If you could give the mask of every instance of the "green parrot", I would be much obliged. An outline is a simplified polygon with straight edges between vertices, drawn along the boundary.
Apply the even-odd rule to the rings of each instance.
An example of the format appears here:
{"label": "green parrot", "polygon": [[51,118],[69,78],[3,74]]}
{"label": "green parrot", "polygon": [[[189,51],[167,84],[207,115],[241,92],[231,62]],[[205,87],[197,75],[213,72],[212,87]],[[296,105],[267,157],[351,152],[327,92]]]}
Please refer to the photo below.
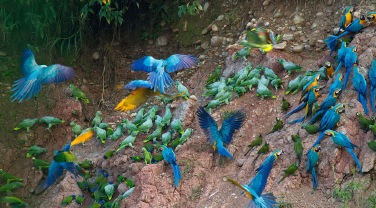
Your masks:
{"label": "green parrot", "polygon": [[77,183],[78,187],[84,192],[87,188],[88,190],[88,184],[86,180],[82,180],[84,181],[78,181]]}
{"label": "green parrot", "polygon": [[282,58],[281,58],[277,60],[279,61],[277,62],[281,63],[284,69],[287,70],[289,75],[293,72],[297,72],[302,71],[302,67],[295,64],[291,62],[289,62]]}
{"label": "green parrot", "polygon": [[99,202],[95,201],[88,207],[91,208],[101,208],[102,206]]}
{"label": "green parrot", "polygon": [[162,161],[164,158],[162,154],[158,154],[154,156],[153,159],[157,162]]}
{"label": "green parrot", "polygon": [[165,132],[164,135],[163,133],[161,137],[162,141],[163,144],[166,145],[171,141],[172,135],[170,131]]}
{"label": "green parrot", "polygon": [[270,97],[271,98],[276,98],[276,96],[274,96],[272,91],[270,90],[264,85],[259,82],[258,85],[257,89],[256,93],[257,91],[257,96],[261,96],[261,98],[264,98],[262,99]]}
{"label": "green parrot", "polygon": [[71,204],[72,201],[75,200],[76,196],[75,195],[72,195],[68,196],[64,198],[63,199],[61,203],[62,206],[65,206]]}
{"label": "green parrot", "polygon": [[294,94],[299,90],[299,86],[301,82],[302,78],[303,80],[303,75],[299,74],[301,75],[298,75],[295,79],[291,80],[288,84],[288,86],[285,93],[287,96],[291,91],[293,95]]}
{"label": "green parrot", "polygon": [[281,108],[282,112],[286,112],[290,107],[291,106],[289,102],[283,97],[282,98],[282,104]]}
{"label": "green parrot", "polygon": [[32,119],[26,118],[28,119],[25,119],[18,124],[14,129],[14,131],[16,131],[22,129],[26,129],[28,133],[30,129],[30,128],[40,120],[37,118]]}
{"label": "green parrot", "polygon": [[250,72],[252,68],[251,64],[249,62],[245,67],[238,71],[236,75],[235,74],[234,78],[236,77],[235,85],[240,85],[240,83],[248,79],[248,75]]}
{"label": "green parrot", "polygon": [[111,208],[120,208],[121,206],[121,200],[125,199],[126,198],[132,194],[135,188],[133,187],[129,189],[122,194],[117,197],[113,202],[111,206]]}
{"label": "green parrot", "polygon": [[27,159],[28,158],[33,156],[37,156],[39,155],[47,152],[47,149],[42,147],[36,146],[38,145],[34,145],[32,146],[31,146],[26,154]]}
{"label": "green parrot", "polygon": [[97,111],[94,118],[93,118],[92,122],[91,122],[93,126],[99,126],[99,125],[102,121],[101,115],[102,115],[101,111]]}
{"label": "green parrot", "polygon": [[172,129],[176,132],[181,134],[181,136],[184,132],[182,125],[182,123],[180,119],[173,119],[173,120],[170,125]]}
{"label": "green parrot", "polygon": [[241,82],[241,86],[243,86],[243,84],[248,87],[249,90],[252,91],[253,91],[253,86],[258,84],[259,82],[259,78],[255,77],[254,77],[249,80],[247,80],[242,83]]}
{"label": "green parrot", "polygon": [[113,134],[112,134],[108,137],[112,140],[118,140],[122,135],[123,137],[123,125],[120,124],[120,126],[119,124]]}
{"label": "green parrot", "polygon": [[142,141],[145,143],[150,141],[154,139],[155,138],[159,138],[162,134],[162,128],[163,128],[161,124],[159,125],[157,125],[156,129],[148,136],[146,140]]}
{"label": "green parrot", "polygon": [[266,75],[262,75],[260,79],[259,80],[258,84],[261,84],[267,87],[269,83],[269,80],[264,76]]}
{"label": "green parrot", "polygon": [[246,46],[245,45],[242,49],[234,53],[232,57],[232,61],[236,61],[237,58],[242,57],[244,61],[245,59],[246,61],[246,55],[247,57],[250,53],[250,49],[252,49]]}
{"label": "green parrot", "polygon": [[94,127],[93,128],[93,129],[96,133],[96,138],[100,139],[101,143],[104,144],[107,138],[107,135],[106,130],[103,129],[96,126]]}
{"label": "green parrot", "polygon": [[171,148],[174,149],[179,145],[180,145],[180,138],[175,138],[171,143]]}
{"label": "green parrot", "polygon": [[303,152],[303,148],[299,134],[294,134],[296,135],[292,135],[291,137],[294,143],[294,150],[297,156],[299,164],[300,164]]}
{"label": "green parrot", "polygon": [[156,115],[159,109],[160,108],[156,105],[151,108],[149,110],[144,116],[143,121],[144,122],[148,119],[146,118],[150,118],[153,122],[155,120],[157,115]]}
{"label": "green parrot", "polygon": [[170,125],[171,120],[172,116],[172,114],[170,110],[169,106],[166,105],[165,112],[162,118],[162,123],[163,127]]}
{"label": "green parrot", "polygon": [[282,120],[278,117],[276,117],[276,122],[272,129],[268,134],[275,133],[273,132],[280,131],[283,127],[284,125]]}
{"label": "green parrot", "polygon": [[120,143],[119,148],[115,151],[117,152],[126,147],[129,146],[133,148],[133,145],[131,145],[135,142],[137,134],[136,132],[133,132],[128,136]]}
{"label": "green parrot", "polygon": [[369,126],[374,124],[375,122],[375,117],[371,117],[370,119],[366,118],[362,113],[358,112],[356,114],[358,118],[358,120],[362,129],[366,131],[370,130],[369,129]]}
{"label": "green parrot", "polygon": [[193,130],[192,128],[187,128],[183,133],[179,139],[179,144],[182,145],[184,143],[191,137]]}
{"label": "green parrot", "polygon": [[87,170],[92,169],[93,169],[94,165],[92,161],[87,159],[86,159],[82,162],[77,164],[82,168]]}
{"label": "green parrot", "polygon": [[108,124],[110,123],[102,122],[97,126],[100,128],[106,130],[108,128],[109,128],[110,125]]}
{"label": "green parrot", "polygon": [[235,86],[234,89],[238,96],[240,96],[244,94],[246,92],[246,88],[242,86]]}
{"label": "green parrot", "polygon": [[50,165],[51,164],[43,160],[35,158],[36,157],[32,157],[33,163],[34,166],[40,171],[42,171],[48,169]]}
{"label": "green parrot", "polygon": [[75,137],[76,137],[81,134],[83,130],[82,127],[73,121],[71,121],[70,124],[71,127],[72,125],[72,131]]}
{"label": "green parrot", "polygon": [[285,171],[284,169],[284,174],[282,178],[278,181],[278,184],[282,181],[287,177],[295,173],[296,171],[296,169],[297,171],[299,167],[299,163],[298,162],[294,162],[296,163],[292,163]]}
{"label": "green parrot", "polygon": [[75,201],[78,205],[82,205],[85,199],[84,195],[79,195],[77,196],[76,197]]}
{"label": "green parrot", "polygon": [[264,74],[269,81],[270,81],[277,79],[281,79],[275,74],[274,70],[264,66],[262,68],[264,72]]}
{"label": "green parrot", "polygon": [[140,132],[144,132],[148,133],[151,128],[152,128],[153,124],[152,120],[149,116],[146,121],[145,121],[138,127],[138,131]]}
{"label": "green parrot", "polygon": [[246,33],[246,40],[241,41],[240,44],[246,47],[253,48],[259,48],[259,50],[263,53],[268,52],[273,49],[273,44],[268,43],[267,40],[267,32],[266,30],[262,28],[257,27],[250,30],[249,29]]}
{"label": "green parrot", "polygon": [[218,65],[214,70],[209,77],[206,82],[206,87],[211,84],[219,80],[220,77],[222,72],[221,71],[221,65]]}
{"label": "green parrot", "polygon": [[9,205],[10,207],[15,208],[23,208],[28,206],[28,204],[20,199],[16,197],[12,196],[5,196],[0,198],[0,203],[5,203]]}
{"label": "green parrot", "polygon": [[260,155],[266,154],[269,150],[269,145],[265,140],[265,142],[258,151],[257,154],[257,155],[253,161],[252,163],[255,163]]}
{"label": "green parrot", "polygon": [[24,179],[15,176],[7,172],[2,169],[0,169],[0,177],[6,180],[8,184],[9,183],[14,181],[15,182],[22,182],[23,180]]}
{"label": "green parrot", "polygon": [[152,158],[152,154],[148,151],[147,150],[147,149],[143,147],[142,149],[144,157],[145,164],[151,164]]}
{"label": "green parrot", "polygon": [[260,133],[258,137],[257,137],[248,145],[248,149],[246,153],[243,155],[246,156],[253,148],[261,145],[263,140],[262,134]]}
{"label": "green parrot", "polygon": [[318,132],[319,130],[319,125],[309,124],[304,124],[300,127],[303,128],[310,134],[314,134]]}
{"label": "green parrot", "polygon": [[208,109],[212,109],[217,107],[224,102],[220,101],[221,100],[212,100],[207,104],[206,108]]}
{"label": "green parrot", "polygon": [[115,151],[114,150],[111,150],[107,151],[104,155],[104,159],[109,159],[114,155]]}
{"label": "green parrot", "polygon": [[142,146],[150,152],[152,152],[154,149],[154,144],[148,143],[149,144],[145,144]]}
{"label": "green parrot", "polygon": [[39,119],[40,124],[41,123],[45,123],[48,124],[48,128],[46,129],[49,129],[53,126],[64,122],[64,120],[50,116],[45,116]]}
{"label": "green parrot", "polygon": [[114,184],[110,183],[108,184],[104,187],[104,189],[106,194],[108,198],[108,200],[111,200],[115,190],[115,188]]}
{"label": "green parrot", "polygon": [[135,162],[139,162],[144,159],[140,156],[132,156],[131,159]]}
{"label": "green parrot", "polygon": [[123,128],[126,127],[124,128],[128,130],[128,134],[132,133],[130,132],[138,131],[138,129],[136,125],[128,120],[129,119],[124,119],[123,121],[122,119]]}
{"label": "green parrot", "polygon": [[218,98],[219,101],[223,103],[224,101],[227,105],[232,97],[233,93],[233,91],[226,91],[222,96]]}
{"label": "green parrot", "polygon": [[9,183],[8,183],[0,187],[0,192],[4,192],[8,193],[12,192],[12,190],[17,188],[23,185],[19,182],[11,182]]}
{"label": "green parrot", "polygon": [[261,75],[262,67],[258,66],[257,66],[249,72],[247,78],[249,80],[255,78],[259,79]]}
{"label": "green parrot", "polygon": [[70,84],[69,88],[71,89],[72,93],[76,100],[77,102],[80,99],[84,101],[85,103],[89,103],[89,100],[86,96],[83,91],[82,91],[78,88],[72,84]]}
{"label": "green parrot", "polygon": [[187,88],[187,87],[184,86],[181,82],[177,81],[176,80],[175,84],[177,87],[179,95],[180,96],[187,100],[190,96],[190,94]]}
{"label": "green parrot", "polygon": [[369,125],[369,129],[370,129],[374,136],[376,136],[376,123],[372,125]]}
{"label": "green parrot", "polygon": [[273,87],[277,90],[280,88],[282,88],[282,85],[283,83],[281,78],[276,78],[278,79],[275,79],[270,82]]}
{"label": "green parrot", "polygon": [[132,122],[133,123],[137,126],[141,124],[143,121],[144,116],[145,108],[141,108],[137,113],[135,117]]}
{"label": "green parrot", "polygon": [[371,141],[366,144],[369,146],[375,153],[376,151],[376,141]]}

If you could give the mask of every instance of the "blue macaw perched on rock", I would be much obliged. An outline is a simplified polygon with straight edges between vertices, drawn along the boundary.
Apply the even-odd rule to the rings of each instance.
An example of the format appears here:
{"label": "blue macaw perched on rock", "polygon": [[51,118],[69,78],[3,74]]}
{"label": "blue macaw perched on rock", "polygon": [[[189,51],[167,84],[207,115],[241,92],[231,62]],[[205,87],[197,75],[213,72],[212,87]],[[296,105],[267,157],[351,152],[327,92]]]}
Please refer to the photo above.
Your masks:
{"label": "blue macaw perched on rock", "polygon": [[137,71],[141,71],[148,72],[148,80],[151,84],[152,88],[154,92],[158,90],[160,93],[165,94],[165,88],[167,89],[172,86],[174,82],[168,73],[171,73],[184,68],[189,68],[197,65],[198,60],[195,56],[191,55],[174,54],[169,57],[165,60],[161,59],[155,59],[151,56],[145,56],[135,61],[131,64],[132,70]]}
{"label": "blue macaw perched on rock", "polygon": [[161,145],[162,154],[165,161],[166,161],[171,164],[172,170],[173,170],[174,178],[174,186],[177,187],[179,183],[179,180],[182,179],[182,176],[178,165],[176,161],[176,157],[175,154],[172,149],[167,147],[163,145]]}
{"label": "blue macaw perched on rock", "polygon": [[347,85],[347,83],[349,79],[352,69],[357,60],[356,48],[354,46],[353,50],[348,51],[345,56],[344,61],[344,65],[346,69],[346,72],[344,82],[342,87],[342,91],[344,91]]}
{"label": "blue macaw perched on rock", "polygon": [[214,150],[218,149],[217,150],[220,155],[230,157],[228,158],[234,159],[230,152],[223,146],[223,143],[228,144],[231,142],[234,132],[241,127],[245,119],[246,114],[241,109],[223,121],[220,131],[215,121],[201,105],[197,111],[197,115],[199,119],[199,124],[200,126],[208,137],[208,139]]}
{"label": "blue macaw perched on rock", "polygon": [[15,93],[11,96],[12,102],[18,99],[20,104],[24,99],[29,100],[32,96],[36,96],[41,89],[43,84],[61,83],[67,80],[73,79],[74,75],[74,70],[70,67],[58,64],[54,64],[49,66],[43,65],[38,65],[35,60],[33,52],[28,48],[23,51],[22,58],[21,70],[23,77],[15,81],[11,90],[11,91]]}
{"label": "blue macaw perched on rock", "polygon": [[350,154],[354,160],[360,172],[361,174],[362,172],[362,168],[360,163],[353,150],[354,150],[354,148],[358,147],[357,145],[353,144],[347,136],[341,132],[337,132],[332,130],[326,130],[325,133],[326,135],[331,136],[332,139],[334,143],[342,147],[345,147],[346,149]]}
{"label": "blue macaw perched on rock", "polygon": [[338,103],[333,107],[326,111],[320,122],[319,128],[318,131],[320,132],[319,136],[315,142],[312,146],[313,147],[319,144],[323,138],[325,134],[325,130],[329,130],[334,128],[338,123],[340,119],[340,113],[342,113],[345,109],[343,104],[342,103]]}
{"label": "blue macaw perched on rock", "polygon": [[353,15],[354,9],[353,11],[353,6],[347,6],[345,10],[345,12],[341,18],[339,28],[340,29],[336,35],[340,32],[341,29],[344,30],[353,22]]}
{"label": "blue macaw perched on rock", "polygon": [[352,48],[348,47],[347,48],[347,43],[343,41],[342,43],[341,41],[341,47],[338,49],[336,62],[338,62],[337,68],[336,68],[334,73],[337,74],[338,72],[341,68],[344,62],[345,57],[348,51],[349,51],[353,50],[355,46],[351,47]]}
{"label": "blue macaw perched on rock", "polygon": [[329,89],[328,91],[328,95],[330,95],[335,91],[339,89],[342,89],[343,84],[342,82],[343,76],[340,72],[339,74],[337,74],[335,79],[332,84],[331,84]]}
{"label": "blue macaw perched on rock", "polygon": [[306,171],[307,175],[310,171],[312,176],[313,189],[316,190],[316,189],[318,185],[317,175],[316,172],[315,167],[318,163],[319,157],[319,153],[321,149],[320,145],[316,144],[318,145],[313,146],[310,150],[308,154],[308,159],[306,169]]}
{"label": "blue macaw perched on rock", "polygon": [[370,70],[369,68],[369,72],[370,90],[370,99],[371,107],[373,112],[376,112],[375,105],[376,82],[376,60],[373,60],[371,66]]}
{"label": "blue macaw perched on rock", "polygon": [[251,199],[247,206],[248,207],[274,208],[278,207],[278,202],[276,202],[276,197],[272,193],[268,193],[262,194],[267,182],[267,180],[274,163],[278,157],[282,154],[282,150],[276,150],[270,154],[260,166],[256,170],[257,174],[255,176],[248,185],[244,184],[240,184],[234,180],[228,178],[224,178],[225,181],[229,181],[234,185],[242,189],[247,196],[247,197]]}
{"label": "blue macaw perched on rock", "polygon": [[[328,93],[326,98],[320,105],[316,111],[314,116],[306,123],[308,124],[312,124],[321,116],[325,115],[326,112],[332,107],[336,104],[338,97],[341,91],[340,85],[339,88],[330,93]],[[335,84],[334,82],[332,85]]]}
{"label": "blue macaw perched on rock", "polygon": [[69,151],[70,147],[70,143],[68,143],[68,144],[64,146],[62,150],[54,152],[54,157],[49,167],[47,179],[46,179],[41,183],[38,185],[34,191],[35,195],[41,193],[46,189],[56,182],[56,180],[60,178],[63,174],[63,170],[65,169],[67,170],[77,177],[78,177],[79,174],[76,168],[76,158],[73,154],[73,153]]}
{"label": "blue macaw perched on rock", "polygon": [[352,80],[353,85],[358,94],[358,101],[362,104],[364,111],[365,114],[368,115],[367,98],[366,99],[367,93],[367,85],[366,81],[364,77],[360,72],[359,74],[359,70],[357,66],[355,66],[353,67],[354,73]]}
{"label": "blue macaw perched on rock", "polygon": [[309,93],[312,88],[316,86],[318,86],[318,82],[320,78],[320,74],[318,74],[314,76],[313,75],[310,81],[303,87],[301,94],[300,102],[302,102],[302,101],[307,93]]}
{"label": "blue macaw perched on rock", "polygon": [[287,123],[292,124],[293,124],[297,123],[302,122],[309,116],[312,114],[312,108],[314,104],[315,103],[317,102],[317,98],[320,96],[319,91],[319,86],[315,85],[317,86],[312,87],[306,96],[308,96],[308,100],[304,103],[306,103],[305,108],[305,112],[303,116],[302,117],[289,122]]}
{"label": "blue macaw perched on rock", "polygon": [[341,34],[337,36],[333,35],[323,41],[326,42],[328,47],[331,51],[334,51],[335,49],[336,44],[337,40],[346,35],[350,33],[359,33],[363,28],[364,23],[365,25],[366,20],[365,15],[361,14],[359,18],[355,20],[344,29],[345,31]]}
{"label": "blue macaw perched on rock", "polygon": [[373,21],[371,22],[376,23],[376,12],[369,12],[368,14],[367,12],[367,17],[368,21]]}

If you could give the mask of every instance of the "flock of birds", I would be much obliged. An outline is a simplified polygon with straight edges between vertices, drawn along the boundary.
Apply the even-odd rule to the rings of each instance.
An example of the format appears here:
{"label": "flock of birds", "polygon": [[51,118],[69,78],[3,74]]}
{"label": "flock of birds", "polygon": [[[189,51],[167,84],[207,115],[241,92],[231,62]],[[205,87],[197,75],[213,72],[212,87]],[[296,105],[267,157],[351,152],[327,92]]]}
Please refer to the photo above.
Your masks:
{"label": "flock of birds", "polygon": [[[166,106],[164,115],[158,115],[159,107],[154,105],[145,114],[145,108],[140,109],[133,121],[125,119],[113,130],[108,123],[102,122],[100,110],[96,113],[91,126],[85,130],[74,121],[70,122],[75,139],[60,150],[56,150],[51,164],[36,158],[40,154],[46,153],[46,148],[35,146],[30,147],[27,157],[33,157],[33,161],[39,170],[48,169],[48,176],[35,188],[34,193],[39,194],[56,182],[63,174],[65,169],[77,177],[82,176],[85,180],[76,182],[83,191],[88,191],[95,200],[90,207],[119,207],[122,199],[130,195],[134,189],[134,182],[119,175],[117,185],[107,179],[108,174],[102,169],[95,178],[86,170],[94,167],[88,160],[77,164],[77,159],[69,147],[87,142],[95,136],[103,143],[108,139],[117,140],[128,131],[128,135],[120,144],[118,149],[111,150],[103,156],[107,159],[126,147],[132,147],[139,133],[149,134],[155,123],[155,130],[148,136],[142,149],[144,156],[132,156],[135,163],[144,160],[147,165],[164,160],[171,164],[174,177],[174,187],[178,186],[182,176],[175,156],[174,149],[188,140],[194,130],[189,128],[184,131],[180,119],[173,119],[170,109]],[[315,168],[319,162],[320,143],[325,135],[331,136],[335,144],[346,148],[355,161],[361,174],[363,169],[354,152],[356,147],[344,133],[333,130],[339,122],[341,114],[344,110],[344,105],[336,100],[345,89],[351,73],[353,71],[352,83],[358,94],[358,100],[363,105],[364,113],[368,116],[367,101],[367,82],[356,65],[357,56],[355,46],[347,47],[346,36],[361,32],[366,23],[366,17],[362,15],[353,21],[353,7],[347,7],[340,23],[341,32],[324,40],[332,53],[336,50],[339,40],[343,40],[335,58],[338,65],[336,70],[329,61],[319,71],[309,71],[290,81],[286,94],[302,91],[299,105],[285,114],[284,119],[305,108],[303,117],[287,122],[291,124],[301,123],[312,117],[301,127],[311,134],[319,132],[319,136],[307,153],[307,162],[306,171],[312,175],[313,190],[317,190],[318,182]],[[210,114],[211,109],[232,99],[234,92],[240,96],[257,85],[257,94],[263,98],[275,97],[268,88],[269,82],[276,90],[282,86],[282,80],[269,68],[260,65],[254,68],[249,64],[232,77],[226,79],[221,77],[221,70],[219,66],[209,78],[204,96],[213,96],[214,100],[205,107],[199,107],[196,112],[200,125],[212,146],[220,155],[235,159],[225,146],[230,143],[234,134],[242,125],[247,118],[243,110],[227,113],[220,129]],[[135,109],[152,96],[174,99],[181,97],[187,100],[190,95],[187,88],[179,82],[174,82],[169,74],[185,68],[195,67],[198,63],[198,59],[191,55],[174,54],[164,60],[159,60],[149,56],[145,56],[131,63],[132,70],[148,72],[147,80],[134,80],[123,87],[132,91],[115,109],[124,111]],[[12,100],[21,102],[37,95],[44,84],[58,83],[73,79],[74,75],[73,68],[57,64],[49,66],[36,64],[34,55],[30,49],[23,51],[21,69],[23,77],[14,82]],[[278,203],[272,193],[263,193],[270,172],[276,160],[283,152],[277,149],[271,153],[256,170],[256,174],[249,184],[241,184],[234,180],[226,177],[225,180],[240,188],[251,200],[247,207],[277,207]],[[240,43],[245,47],[233,55],[234,62],[239,56],[245,59],[253,47],[266,52],[272,50],[282,36],[274,36],[273,31],[262,28],[256,28],[247,32],[246,40]],[[290,165],[279,182],[296,171],[300,165],[303,149],[299,134],[294,134],[292,138],[298,161]],[[26,119],[13,130],[25,129],[29,131],[34,124],[41,122],[48,123],[48,128],[65,121],[49,116],[38,119]],[[0,169],[0,176],[8,182],[0,188],[0,192],[10,193],[14,189],[20,186],[23,180]],[[376,60],[373,60],[369,69],[370,99],[373,113],[375,112]],[[321,78],[333,80],[326,98],[320,105],[316,102],[322,88],[318,85]],[[359,112],[357,115],[363,129],[370,130],[376,135],[375,118],[368,118]],[[0,198],[0,202],[7,203],[13,207],[24,207],[28,205],[19,198],[7,195]],[[285,60],[278,60],[289,73],[302,71],[301,67]],[[80,89],[71,84],[70,88],[74,97],[88,103],[88,99]],[[111,201],[117,186],[124,181],[130,189]],[[78,204],[83,204],[84,196],[71,195],[63,199],[62,205],[70,204],[74,199]],[[246,154],[254,148],[261,145],[263,139],[261,133],[250,145]],[[276,118],[276,123],[270,133],[281,130],[284,125],[280,118]],[[258,152],[258,156],[267,153],[269,149],[269,144],[265,141]],[[376,12],[368,12],[367,20],[376,23]],[[166,94],[175,83],[178,93],[170,96]],[[283,97],[282,110],[287,111],[290,105]],[[343,65],[346,69],[344,81],[340,71]],[[376,151],[376,142],[369,142],[369,147]],[[153,156],[152,153],[158,151],[162,153]]]}

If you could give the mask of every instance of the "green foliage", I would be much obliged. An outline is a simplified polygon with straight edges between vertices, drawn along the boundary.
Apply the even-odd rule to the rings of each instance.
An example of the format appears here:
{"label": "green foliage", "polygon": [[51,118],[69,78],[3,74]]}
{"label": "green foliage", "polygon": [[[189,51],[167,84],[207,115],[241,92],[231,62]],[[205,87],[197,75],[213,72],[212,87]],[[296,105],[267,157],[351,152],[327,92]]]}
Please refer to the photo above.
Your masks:
{"label": "green foliage", "polygon": [[[334,197],[342,201],[341,207],[349,207],[350,201],[354,201],[354,207],[373,207],[375,206],[376,198],[376,193],[374,192],[371,193],[368,198],[364,197],[365,181],[352,181],[347,184],[341,188],[341,187],[337,185],[334,189],[333,193],[333,197]],[[366,206],[369,205],[371,206]]]}
{"label": "green foliage", "polygon": [[195,0],[195,1],[187,3],[188,4],[180,5],[178,8],[178,14],[179,18],[183,16],[183,15],[188,13],[193,16],[197,14],[198,12],[203,10],[203,8],[199,1],[197,0]]}
{"label": "green foliage", "polygon": [[[128,6],[127,5],[128,1],[116,1],[111,2],[110,0],[91,0],[81,8],[81,16],[84,22],[88,19],[89,15],[90,14],[94,14],[96,13],[94,8],[97,7],[101,8],[97,12],[100,20],[105,19],[108,25],[109,24],[122,25],[124,21],[123,17],[124,13],[128,10]],[[136,4],[138,5],[138,3],[136,0]]]}

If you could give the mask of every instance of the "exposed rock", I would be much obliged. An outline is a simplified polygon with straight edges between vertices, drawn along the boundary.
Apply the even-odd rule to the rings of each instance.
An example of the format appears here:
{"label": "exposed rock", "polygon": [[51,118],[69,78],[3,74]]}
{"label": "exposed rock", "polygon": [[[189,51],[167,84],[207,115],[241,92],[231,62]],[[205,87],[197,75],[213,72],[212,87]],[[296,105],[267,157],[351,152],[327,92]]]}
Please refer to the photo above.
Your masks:
{"label": "exposed rock", "polygon": [[286,41],[293,40],[294,39],[294,35],[292,34],[284,34],[282,38],[282,40]]}
{"label": "exposed rock", "polygon": [[217,25],[216,24],[212,24],[211,29],[213,32],[217,32],[219,29]]}
{"label": "exposed rock", "polygon": [[376,48],[368,48],[365,52],[358,56],[358,64],[361,66],[367,67],[367,68],[371,66],[372,59],[373,60],[374,60],[376,56]]}
{"label": "exposed rock", "polygon": [[292,48],[292,52],[297,53],[299,53],[303,51],[304,49],[304,45],[302,44],[298,44],[300,45],[297,45]]}
{"label": "exposed rock", "polygon": [[263,2],[263,6],[265,6],[269,5],[270,1],[271,0],[266,0]]}
{"label": "exposed rock", "polygon": [[224,19],[224,15],[222,14],[223,15],[219,15],[216,20],[219,21],[223,20]]}
{"label": "exposed rock", "polygon": [[205,2],[203,6],[203,11],[206,12],[207,12],[208,9],[210,4],[208,3],[210,2]]}
{"label": "exposed rock", "polygon": [[166,35],[161,35],[163,36],[159,36],[156,40],[157,47],[158,46],[166,46],[168,43],[168,39]]}
{"label": "exposed rock", "polygon": [[97,51],[93,53],[92,56],[93,61],[94,60],[98,60],[100,57],[99,51],[98,53]]}
{"label": "exposed rock", "polygon": [[205,41],[206,42],[202,42],[200,46],[202,49],[207,50],[209,47],[209,42]]}
{"label": "exposed rock", "polygon": [[7,56],[6,52],[2,51],[0,51],[0,56],[4,56],[2,57]]}
{"label": "exposed rock", "polygon": [[224,44],[225,39],[226,40],[224,37],[218,36],[213,36],[211,39],[211,46],[216,47],[218,47]]}
{"label": "exposed rock", "polygon": [[273,49],[282,50],[284,50],[286,48],[287,44],[287,42],[285,41],[283,41],[275,45],[273,45]]}
{"label": "exposed rock", "polygon": [[298,15],[295,15],[293,19],[295,25],[298,25],[303,23],[304,22],[304,18]]}

